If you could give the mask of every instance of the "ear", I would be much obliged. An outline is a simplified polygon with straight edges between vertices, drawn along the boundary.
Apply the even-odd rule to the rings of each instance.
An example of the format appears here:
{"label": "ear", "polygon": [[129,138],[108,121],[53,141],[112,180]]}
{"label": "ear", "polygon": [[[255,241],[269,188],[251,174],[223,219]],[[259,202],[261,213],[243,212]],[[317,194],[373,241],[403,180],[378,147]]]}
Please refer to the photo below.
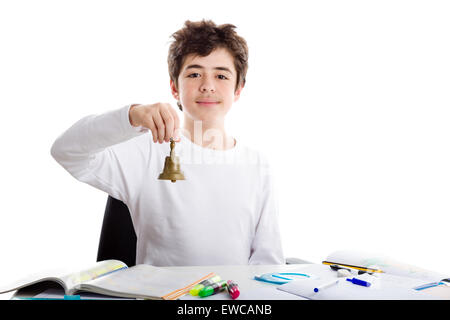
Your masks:
{"label": "ear", "polygon": [[243,84],[235,91],[234,96],[234,102],[238,101],[238,100],[240,97],[241,91],[243,90],[244,86],[244,84]]}
{"label": "ear", "polygon": [[170,82],[171,92],[173,96],[176,100],[179,100],[179,95],[178,90],[175,85],[172,79],[170,79]]}

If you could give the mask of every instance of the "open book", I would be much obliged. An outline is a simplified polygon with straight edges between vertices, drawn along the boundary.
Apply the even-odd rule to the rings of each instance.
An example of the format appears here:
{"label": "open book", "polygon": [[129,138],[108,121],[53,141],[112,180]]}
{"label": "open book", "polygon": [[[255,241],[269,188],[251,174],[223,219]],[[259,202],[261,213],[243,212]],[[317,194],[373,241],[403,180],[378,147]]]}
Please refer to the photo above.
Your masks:
{"label": "open book", "polygon": [[49,283],[55,285],[62,287],[66,296],[75,295],[84,292],[94,293],[116,297],[146,299],[155,299],[174,300],[189,292],[190,288],[201,281],[214,275],[212,273],[205,275],[198,272],[189,272],[167,269],[143,264],[134,266],[129,268],[123,262],[116,260],[106,260],[97,263],[93,266],[85,270],[78,272],[57,274],[50,272],[45,272],[33,275],[6,286],[0,286],[0,294],[15,290],[27,288],[32,286],[46,288]]}

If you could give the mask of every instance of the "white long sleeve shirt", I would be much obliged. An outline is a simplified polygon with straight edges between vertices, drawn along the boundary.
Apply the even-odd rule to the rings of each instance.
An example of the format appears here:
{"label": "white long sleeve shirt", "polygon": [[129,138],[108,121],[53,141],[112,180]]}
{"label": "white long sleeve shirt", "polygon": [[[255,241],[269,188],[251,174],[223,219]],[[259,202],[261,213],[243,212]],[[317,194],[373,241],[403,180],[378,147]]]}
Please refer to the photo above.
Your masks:
{"label": "white long sleeve shirt", "polygon": [[283,264],[284,260],[279,232],[277,207],[270,170],[266,160],[259,152],[243,146],[237,141],[233,149],[217,150],[201,147],[182,135],[181,141],[176,143],[175,153],[180,159],[181,169],[186,179],[174,182],[157,179],[163,169],[165,159],[170,153],[170,143],[154,143],[150,130],[131,126],[129,119],[129,106],[102,114],[84,117],[57,138],[52,147],[51,153],[55,160],[77,179],[103,191],[125,203],[129,209],[137,237],[136,262],[158,266],[272,264]]}

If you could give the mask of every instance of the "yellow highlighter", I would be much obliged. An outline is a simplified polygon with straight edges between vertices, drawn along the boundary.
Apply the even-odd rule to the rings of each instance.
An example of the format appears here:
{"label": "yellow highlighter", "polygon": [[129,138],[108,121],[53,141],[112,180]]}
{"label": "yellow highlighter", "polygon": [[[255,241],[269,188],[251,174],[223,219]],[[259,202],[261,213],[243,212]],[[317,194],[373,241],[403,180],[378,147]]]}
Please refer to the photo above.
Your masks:
{"label": "yellow highlighter", "polygon": [[204,280],[198,284],[191,288],[190,293],[193,296],[198,296],[200,291],[205,287],[208,286],[212,285],[212,284],[221,280],[220,276],[217,275],[205,280]]}

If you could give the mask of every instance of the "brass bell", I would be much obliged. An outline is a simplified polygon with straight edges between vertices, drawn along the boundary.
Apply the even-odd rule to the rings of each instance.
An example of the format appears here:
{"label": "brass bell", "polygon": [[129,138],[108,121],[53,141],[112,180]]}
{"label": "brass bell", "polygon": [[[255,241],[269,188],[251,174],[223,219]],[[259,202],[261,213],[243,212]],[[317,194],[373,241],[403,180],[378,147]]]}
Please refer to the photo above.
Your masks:
{"label": "brass bell", "polygon": [[177,180],[185,180],[184,174],[181,172],[180,167],[180,161],[178,156],[175,156],[174,147],[175,149],[175,144],[174,140],[170,137],[170,156],[165,157],[165,162],[163,172],[160,174],[158,179],[163,180],[170,180],[174,183]]}

